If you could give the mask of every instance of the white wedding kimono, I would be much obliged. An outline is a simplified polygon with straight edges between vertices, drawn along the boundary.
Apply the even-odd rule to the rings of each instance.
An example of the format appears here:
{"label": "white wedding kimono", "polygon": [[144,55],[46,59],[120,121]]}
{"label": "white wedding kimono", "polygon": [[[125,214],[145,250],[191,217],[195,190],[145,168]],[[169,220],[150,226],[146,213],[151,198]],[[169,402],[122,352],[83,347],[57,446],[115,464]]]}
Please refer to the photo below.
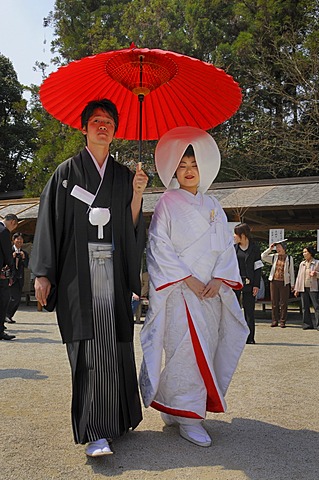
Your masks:
{"label": "white wedding kimono", "polygon": [[[227,409],[224,397],[246,342],[249,331],[238,302],[232,288],[242,288],[232,236],[228,228],[226,216],[216,198],[200,193],[194,195],[182,189],[167,190],[157,203],[149,231],[149,242],[147,250],[147,260],[150,279],[149,308],[141,334],[143,358],[140,374],[140,387],[145,407],[151,406],[165,413],[188,418],[205,418],[206,411],[223,412]],[[191,275],[195,276],[206,285],[213,277],[223,279],[219,295],[202,301],[189,289],[183,280]]]}

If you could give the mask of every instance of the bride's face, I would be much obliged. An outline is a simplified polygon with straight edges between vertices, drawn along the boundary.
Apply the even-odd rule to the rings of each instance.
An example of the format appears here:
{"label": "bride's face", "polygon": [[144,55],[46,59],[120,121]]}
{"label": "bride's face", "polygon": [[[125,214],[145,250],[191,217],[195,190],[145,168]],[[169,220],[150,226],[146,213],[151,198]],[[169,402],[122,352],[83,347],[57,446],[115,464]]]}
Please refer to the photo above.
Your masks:
{"label": "bride's face", "polygon": [[194,156],[186,157],[186,156],[182,158],[176,171],[176,176],[178,181],[180,185],[180,188],[188,191],[191,193],[196,194],[200,179],[197,164]]}

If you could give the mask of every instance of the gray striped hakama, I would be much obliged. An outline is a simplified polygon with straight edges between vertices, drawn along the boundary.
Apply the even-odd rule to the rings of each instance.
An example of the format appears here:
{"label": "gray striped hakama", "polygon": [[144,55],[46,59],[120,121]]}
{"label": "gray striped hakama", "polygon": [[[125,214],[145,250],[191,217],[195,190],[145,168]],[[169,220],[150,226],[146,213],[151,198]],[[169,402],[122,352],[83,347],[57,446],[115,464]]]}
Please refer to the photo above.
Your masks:
{"label": "gray striped hakama", "polygon": [[84,443],[102,438],[114,438],[120,436],[120,382],[118,364],[118,353],[115,328],[114,307],[114,289],[112,248],[110,244],[88,243],[90,268],[92,297],[94,338],[89,340],[84,340],[67,344],[67,349],[71,365],[77,359],[76,369],[73,380],[73,391],[72,416],[75,440],[78,443]]}

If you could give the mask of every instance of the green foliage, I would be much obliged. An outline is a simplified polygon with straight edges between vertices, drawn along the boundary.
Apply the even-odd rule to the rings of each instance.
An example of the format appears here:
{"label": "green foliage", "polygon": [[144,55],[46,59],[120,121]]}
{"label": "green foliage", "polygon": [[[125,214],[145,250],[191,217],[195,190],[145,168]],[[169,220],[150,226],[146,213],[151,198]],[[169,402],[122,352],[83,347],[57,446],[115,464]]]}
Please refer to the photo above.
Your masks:
{"label": "green foliage", "polygon": [[25,179],[25,196],[30,197],[39,196],[48,180],[58,165],[63,161],[77,153],[84,144],[83,136],[80,132],[60,123],[56,120],[44,110],[39,100],[38,91],[38,87],[34,86],[31,89],[30,111],[33,121],[33,128],[37,131],[36,146],[32,159],[23,163],[20,167],[20,171]]}
{"label": "green foliage", "polygon": [[1,133],[0,140],[0,191],[5,192],[15,190],[23,189],[24,185],[24,176],[20,173],[19,168],[26,160],[30,158],[34,149],[34,140],[35,132],[31,124],[31,121],[26,102],[22,97],[23,86],[18,82],[16,73],[10,60],[0,54],[0,129]]}
{"label": "green foliage", "polygon": [[50,12],[46,20],[48,26],[53,26],[56,38],[52,43],[51,53],[57,54],[55,61],[56,65],[64,64],[77,59],[104,51],[120,48],[124,46],[128,48],[127,38],[121,34],[118,27],[121,21],[122,14],[125,7],[129,0],[69,0],[66,2],[63,0],[56,0],[54,12]]}
{"label": "green foliage", "polygon": [[238,167],[238,177],[243,178],[262,178],[316,175],[318,170],[318,113],[317,109],[318,97],[318,54],[307,47],[314,44],[310,39],[318,29],[318,9],[317,2],[267,1],[241,3],[241,14],[247,19],[246,26],[233,44],[234,53],[241,57],[243,68],[239,68],[237,78],[246,92],[243,106],[237,117],[238,121],[237,131],[239,143],[230,159],[232,166],[234,157],[242,157]]}
{"label": "green foliage", "polygon": [[[211,132],[219,145],[222,156],[222,166],[218,177],[219,181],[317,175],[319,166],[318,150],[319,146],[318,76],[319,68],[319,6],[317,0],[251,0],[247,1],[203,0],[68,0],[56,0],[54,9],[46,19],[46,24],[54,29],[55,37],[51,47],[54,62],[58,66],[86,56],[109,50],[129,47],[132,41],[139,47],[168,49],[213,63],[231,74],[239,83],[243,92],[243,103],[237,114]],[[33,99],[31,110],[33,128],[38,129],[35,158],[30,155],[27,163],[22,162],[21,176],[27,175],[28,192],[34,191],[31,179],[38,178],[39,191],[52,169],[80,146],[82,142],[81,135],[54,122]],[[133,168],[138,158],[138,142],[115,141],[112,148],[118,159]],[[143,159],[153,185],[160,183],[154,169],[153,157],[155,142],[143,142]],[[38,68],[45,72],[45,65],[38,64]]]}

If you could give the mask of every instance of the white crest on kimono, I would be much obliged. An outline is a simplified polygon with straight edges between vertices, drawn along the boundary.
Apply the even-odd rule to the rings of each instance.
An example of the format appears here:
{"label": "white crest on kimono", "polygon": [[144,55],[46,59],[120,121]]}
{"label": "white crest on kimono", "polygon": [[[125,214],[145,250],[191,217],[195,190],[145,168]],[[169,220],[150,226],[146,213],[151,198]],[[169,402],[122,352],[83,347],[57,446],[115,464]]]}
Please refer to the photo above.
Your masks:
{"label": "white crest on kimono", "polygon": [[109,224],[111,214],[110,213],[110,209],[108,208],[92,207],[94,208],[90,208],[89,215],[89,220],[92,225],[94,225],[98,226],[98,239],[103,239],[103,228],[108,222]]}
{"label": "white crest on kimono", "polygon": [[102,179],[97,191],[95,195],[94,195],[81,187],[77,185],[75,185],[70,194],[79,200],[89,205],[88,214],[89,212],[89,220],[91,224],[98,227],[98,239],[103,239],[103,228],[110,220],[111,214],[109,208],[91,207],[93,203],[102,184]]}

